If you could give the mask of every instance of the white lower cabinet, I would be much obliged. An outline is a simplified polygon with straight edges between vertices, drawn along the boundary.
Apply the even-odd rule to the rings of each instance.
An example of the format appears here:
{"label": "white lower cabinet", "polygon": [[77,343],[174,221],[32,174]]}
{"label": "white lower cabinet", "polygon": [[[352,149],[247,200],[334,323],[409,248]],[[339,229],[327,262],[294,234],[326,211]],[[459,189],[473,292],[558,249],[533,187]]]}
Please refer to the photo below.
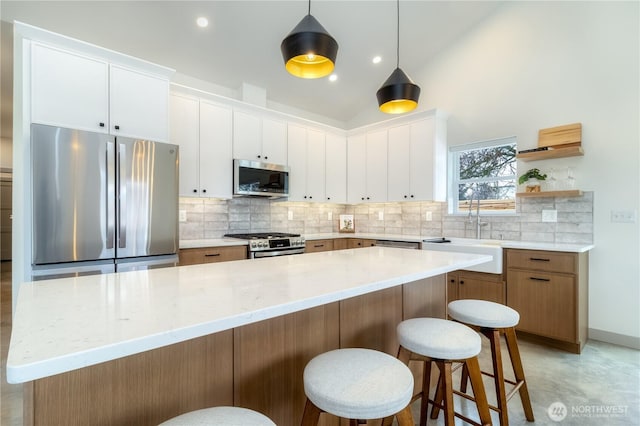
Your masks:
{"label": "white lower cabinet", "polygon": [[179,190],[180,196],[193,197],[204,197],[231,198],[233,173],[232,168],[232,109],[205,100],[178,94],[171,94],[171,142],[180,145],[180,177]]}

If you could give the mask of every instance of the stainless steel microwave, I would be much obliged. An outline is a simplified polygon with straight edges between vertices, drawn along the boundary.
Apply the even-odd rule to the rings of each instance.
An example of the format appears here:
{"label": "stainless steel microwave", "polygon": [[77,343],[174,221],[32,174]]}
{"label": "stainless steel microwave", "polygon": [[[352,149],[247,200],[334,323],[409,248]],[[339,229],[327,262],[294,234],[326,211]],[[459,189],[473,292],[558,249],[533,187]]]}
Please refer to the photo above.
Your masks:
{"label": "stainless steel microwave", "polygon": [[240,159],[234,159],[234,171],[233,184],[234,188],[233,192],[234,196],[261,196],[275,198],[288,197],[289,193],[289,169],[287,166]]}

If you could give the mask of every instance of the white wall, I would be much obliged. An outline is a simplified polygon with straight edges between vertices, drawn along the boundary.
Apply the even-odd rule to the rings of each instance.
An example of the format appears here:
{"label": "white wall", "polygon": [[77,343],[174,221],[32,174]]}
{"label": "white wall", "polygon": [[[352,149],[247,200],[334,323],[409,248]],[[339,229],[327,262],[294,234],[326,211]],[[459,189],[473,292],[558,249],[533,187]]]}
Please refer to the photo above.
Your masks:
{"label": "white wall", "polygon": [[[590,253],[589,326],[592,335],[614,337],[613,333],[637,346],[640,341],[640,228],[637,224],[610,223],[611,210],[640,210],[640,137],[639,80],[640,24],[638,2],[512,2],[504,5],[492,16],[456,44],[440,54],[422,71],[410,75],[422,88],[420,109],[441,108],[451,114],[448,123],[448,142],[452,145],[513,135],[517,136],[519,150],[537,146],[537,129],[578,122],[583,124],[584,157],[518,164],[521,173],[531,167],[547,168],[571,165],[575,167],[577,183],[581,189],[594,191],[594,235],[596,248]],[[377,111],[366,111],[351,123],[350,128],[379,118]]]}

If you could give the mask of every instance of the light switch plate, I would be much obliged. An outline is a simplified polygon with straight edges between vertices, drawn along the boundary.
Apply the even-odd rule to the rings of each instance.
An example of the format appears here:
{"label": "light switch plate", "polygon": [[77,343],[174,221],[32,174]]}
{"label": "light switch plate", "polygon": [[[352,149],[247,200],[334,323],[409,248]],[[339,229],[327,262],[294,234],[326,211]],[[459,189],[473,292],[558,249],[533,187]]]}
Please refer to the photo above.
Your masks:
{"label": "light switch plate", "polygon": [[384,220],[384,213],[383,211],[379,211],[378,214],[378,220]]}
{"label": "light switch plate", "polygon": [[327,214],[327,220],[332,220],[332,213],[330,210]]}
{"label": "light switch plate", "polygon": [[187,214],[186,210],[179,210],[179,222],[187,222]]}
{"label": "light switch plate", "polygon": [[433,212],[429,211],[427,211],[425,215],[425,220],[428,221],[432,221],[433,219]]}
{"label": "light switch plate", "polygon": [[542,210],[542,222],[557,222],[557,210]]}
{"label": "light switch plate", "polygon": [[293,212],[292,210],[288,210],[288,220],[293,220]]}

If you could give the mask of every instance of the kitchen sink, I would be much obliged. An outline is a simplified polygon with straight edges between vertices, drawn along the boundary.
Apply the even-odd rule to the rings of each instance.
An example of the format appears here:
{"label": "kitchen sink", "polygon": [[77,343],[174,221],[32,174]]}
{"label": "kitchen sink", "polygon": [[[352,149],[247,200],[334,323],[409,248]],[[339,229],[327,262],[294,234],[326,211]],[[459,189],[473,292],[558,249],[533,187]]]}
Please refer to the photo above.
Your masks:
{"label": "kitchen sink", "polygon": [[498,240],[490,240],[446,237],[439,239],[427,239],[422,241],[422,249],[426,250],[480,254],[487,254],[493,257],[492,261],[467,268],[465,270],[498,274],[502,274],[503,264],[502,241]]}

